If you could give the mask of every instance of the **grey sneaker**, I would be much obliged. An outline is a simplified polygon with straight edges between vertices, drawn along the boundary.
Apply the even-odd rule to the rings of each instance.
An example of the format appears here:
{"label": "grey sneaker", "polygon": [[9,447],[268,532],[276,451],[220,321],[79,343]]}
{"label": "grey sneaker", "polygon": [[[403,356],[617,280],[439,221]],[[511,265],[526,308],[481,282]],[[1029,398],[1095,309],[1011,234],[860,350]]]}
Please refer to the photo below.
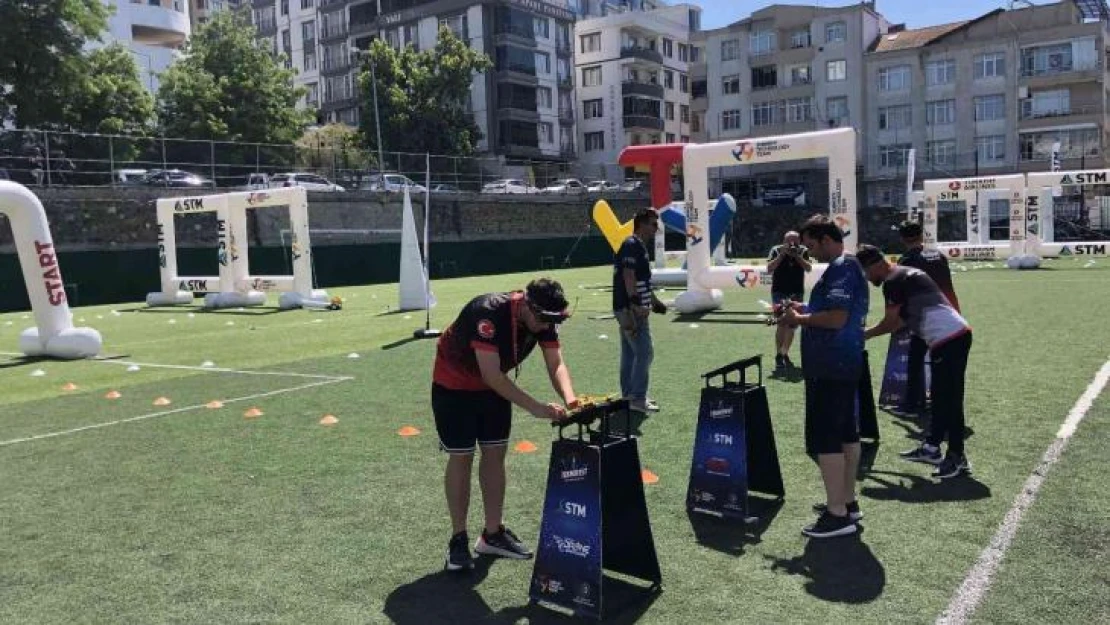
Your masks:
{"label": "grey sneaker", "polygon": [[517,536],[509,529],[502,525],[497,533],[489,534],[484,531],[476,543],[474,549],[477,553],[515,559],[531,559],[534,553],[519,540]]}
{"label": "grey sneaker", "polygon": [[941,464],[942,460],[942,456],[939,447],[934,447],[926,443],[914,449],[899,454],[901,458],[913,462],[917,462],[935,465]]}
{"label": "grey sneaker", "polygon": [[953,478],[965,474],[971,474],[971,465],[965,455],[958,455],[948,454],[932,474],[932,476],[941,479]]}

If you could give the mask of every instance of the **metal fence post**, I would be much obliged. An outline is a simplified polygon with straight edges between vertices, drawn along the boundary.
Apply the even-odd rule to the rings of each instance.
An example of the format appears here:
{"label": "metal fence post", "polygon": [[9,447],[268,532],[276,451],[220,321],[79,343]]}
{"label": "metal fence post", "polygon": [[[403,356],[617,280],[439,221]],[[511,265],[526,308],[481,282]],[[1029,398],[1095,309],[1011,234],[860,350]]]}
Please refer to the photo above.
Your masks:
{"label": "metal fence post", "polygon": [[163,166],[163,170],[168,170],[168,166],[166,154],[165,138],[164,135],[161,138],[161,149]]}
{"label": "metal fence post", "polygon": [[259,144],[255,144],[256,146],[256,173],[260,172],[260,148]]}
{"label": "metal fence post", "polygon": [[454,171],[455,185],[456,189],[461,190],[459,179],[458,168],[458,157],[452,157]]}
{"label": "metal fence post", "polygon": [[51,158],[52,156],[50,148],[50,139],[48,131],[43,132],[45,152],[44,156],[45,164],[46,186],[52,186],[51,177]]}
{"label": "metal fence post", "polygon": [[109,135],[108,139],[109,149],[109,156],[110,168],[109,172],[111,184],[112,186],[116,186],[114,159],[114,143],[113,141],[114,135]]}
{"label": "metal fence post", "polygon": [[215,157],[215,141],[209,141],[210,145],[210,170],[212,179],[214,186],[218,187],[220,186],[217,180],[216,172]]}

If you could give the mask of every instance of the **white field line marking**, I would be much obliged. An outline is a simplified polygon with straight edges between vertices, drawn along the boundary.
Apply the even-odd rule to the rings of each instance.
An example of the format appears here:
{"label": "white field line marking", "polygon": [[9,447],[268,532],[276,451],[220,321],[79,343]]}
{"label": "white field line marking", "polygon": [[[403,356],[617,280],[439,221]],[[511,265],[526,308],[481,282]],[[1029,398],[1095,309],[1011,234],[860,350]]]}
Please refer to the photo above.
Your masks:
{"label": "white field line marking", "polygon": [[1110,359],[1100,369],[1093,380],[1071,409],[1052,443],[1047,449],[1036,467],[1025,482],[988,546],[984,549],[945,610],[936,620],[936,625],[957,625],[967,623],[989,589],[996,573],[1026,513],[1031,507],[1052,466],[1058,462],[1077,428],[1110,379]]}
{"label": "white field line marking", "polygon": [[[93,359],[88,361],[98,363],[155,368],[221,373],[227,373],[240,375],[273,376],[301,378],[338,381],[353,380],[353,376],[339,376],[320,374],[311,374],[292,372],[249,370],[242,370],[216,367],[147,363],[110,359]],[[9,352],[0,352],[0,355],[23,356],[23,353]]]}
{"label": "white field line marking", "polygon": [[[113,421],[88,425],[62,431],[53,432],[15,439],[0,441],[0,447],[78,433],[85,431],[156,418],[206,408],[206,404],[198,404],[179,408],[161,411]],[[336,383],[347,381],[353,378],[333,378],[281,389],[223,400],[221,400],[225,405],[233,403],[254,400]]]}

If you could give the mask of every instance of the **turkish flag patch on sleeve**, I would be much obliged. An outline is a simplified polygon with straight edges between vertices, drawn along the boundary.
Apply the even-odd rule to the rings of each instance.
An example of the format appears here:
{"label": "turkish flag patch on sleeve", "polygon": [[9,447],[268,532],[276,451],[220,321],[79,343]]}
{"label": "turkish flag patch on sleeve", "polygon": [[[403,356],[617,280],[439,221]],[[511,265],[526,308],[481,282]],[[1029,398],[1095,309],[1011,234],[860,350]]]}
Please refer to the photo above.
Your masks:
{"label": "turkish flag patch on sleeve", "polygon": [[494,338],[495,334],[495,327],[492,321],[488,319],[481,319],[477,325],[477,332],[480,337],[488,340]]}

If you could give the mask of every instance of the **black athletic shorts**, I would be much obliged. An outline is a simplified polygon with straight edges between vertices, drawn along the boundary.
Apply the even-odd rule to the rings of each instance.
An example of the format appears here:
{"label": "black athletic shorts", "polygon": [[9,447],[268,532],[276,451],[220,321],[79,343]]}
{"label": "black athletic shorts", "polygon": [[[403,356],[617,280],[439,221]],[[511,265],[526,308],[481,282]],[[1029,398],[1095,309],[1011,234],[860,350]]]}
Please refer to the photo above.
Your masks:
{"label": "black athletic shorts", "polygon": [[841,453],[843,444],[860,442],[857,410],[858,382],[853,381],[822,379],[805,379],[806,414],[805,427],[806,452],[811,455]]}
{"label": "black athletic shorts", "polygon": [[434,416],[441,449],[452,454],[469,454],[475,451],[476,445],[487,446],[506,445],[510,436],[512,407],[510,402],[492,390],[469,391],[448,389],[433,383],[431,397]]}

